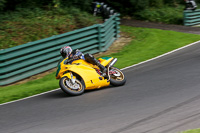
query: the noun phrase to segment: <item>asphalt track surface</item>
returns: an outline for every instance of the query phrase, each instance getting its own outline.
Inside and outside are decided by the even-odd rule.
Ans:
[[[200,43],[191,46],[170,54],[143,64],[123,70],[127,78],[127,82],[124,86],[118,87],[108,87],[94,91],[87,91],[81,96],[73,97],[67,96],[60,90],[56,91],[32,98],[0,106],[0,133],[177,133],[184,130],[198,128],[200,127]]]

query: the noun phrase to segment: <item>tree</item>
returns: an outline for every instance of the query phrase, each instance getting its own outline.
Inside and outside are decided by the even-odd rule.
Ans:
[[[0,0],[0,11],[3,10],[6,2],[6,0]]]
[[[153,7],[162,7],[164,5],[164,1],[162,0],[149,0],[150,6]]]

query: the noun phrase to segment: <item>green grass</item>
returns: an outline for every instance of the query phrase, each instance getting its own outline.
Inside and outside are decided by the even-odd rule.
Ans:
[[[160,55],[178,48],[193,42],[200,40],[200,35],[189,34],[171,31],[143,28],[137,28],[125,26],[121,26],[121,31],[124,32],[128,33],[133,39],[130,43],[123,48],[120,52],[111,54],[112,55],[104,55],[106,56],[110,56],[117,57],[118,61],[115,66],[119,68],[121,68],[135,64],[149,59]],[[2,103],[22,98],[36,94],[54,89],[59,88],[58,84],[58,80],[55,79],[55,72],[52,73],[40,79],[28,82],[24,84],[9,86],[0,88],[0,103]]]
[[[200,133],[200,129],[192,129],[194,130],[190,130],[182,132],[180,133]]]
[[[161,30],[157,29],[139,28],[134,28],[125,26],[121,26],[121,31],[129,33],[134,39],[130,44],[124,47],[119,53],[116,53],[109,55],[118,58],[118,62],[116,64],[117,67],[121,68],[138,63],[157,56],[173,50],[181,47],[190,43],[200,40],[200,35],[189,34],[171,31]]]
[[[1,87],[0,90],[0,103],[8,102],[11,101],[27,97],[28,96],[30,96],[54,89],[59,88],[59,84],[58,80],[55,79],[55,72],[54,72],[50,74],[43,77],[43,78],[35,80],[33,80],[23,84],[15,85],[5,87]]]

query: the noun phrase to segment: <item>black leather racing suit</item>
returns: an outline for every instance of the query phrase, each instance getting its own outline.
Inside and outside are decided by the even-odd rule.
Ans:
[[[93,55],[86,53],[88,54],[83,54],[80,50],[76,49],[77,50],[73,50],[69,57],[69,59],[72,59],[71,62],[75,61],[73,60],[83,59],[90,63],[94,65],[97,65],[100,69],[103,74],[104,72],[104,76],[106,72],[106,68],[95,58],[94,57]]]

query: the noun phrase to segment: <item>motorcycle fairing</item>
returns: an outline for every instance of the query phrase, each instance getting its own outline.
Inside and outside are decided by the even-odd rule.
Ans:
[[[94,68],[98,68],[98,67],[89,63],[84,60],[80,59],[81,60],[76,60],[69,65],[68,64],[64,64],[64,60],[63,62],[61,62],[60,68],[61,68],[56,78],[58,79],[63,77],[66,76],[69,78],[70,78],[69,74],[67,73],[72,72],[73,72],[79,75],[84,80],[86,89],[93,89],[102,87],[107,86],[111,83],[107,82],[107,79],[105,79],[98,74]],[[66,68],[69,72],[66,73]]]

